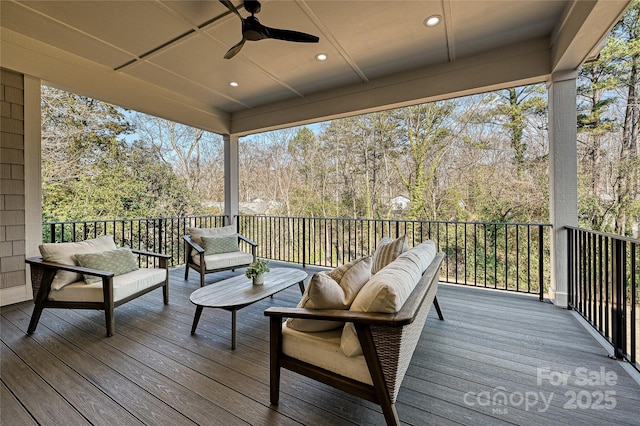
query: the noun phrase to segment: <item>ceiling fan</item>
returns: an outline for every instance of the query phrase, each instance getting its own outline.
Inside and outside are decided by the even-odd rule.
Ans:
[[[242,40],[228,50],[224,57],[225,59],[229,59],[235,56],[241,50],[246,40],[256,41],[266,39],[276,39],[295,42],[315,43],[319,41],[319,37],[297,31],[273,28],[262,25],[254,15],[260,12],[261,8],[260,2],[256,0],[244,0],[244,9],[252,15],[244,19],[230,0],[218,0],[232,12],[236,14],[242,21]]]

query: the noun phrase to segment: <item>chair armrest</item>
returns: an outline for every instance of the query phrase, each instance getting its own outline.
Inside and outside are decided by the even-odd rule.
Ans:
[[[166,254],[160,253],[151,252],[140,250],[135,249],[131,249],[131,252],[135,254],[147,256],[154,257],[161,259],[165,259],[167,260],[171,259],[171,256]]]
[[[246,243],[250,244],[251,248],[251,253],[253,257],[253,261],[254,263],[257,259],[257,248],[258,244],[252,240],[240,234],[238,234],[239,239],[246,242]]]
[[[238,237],[242,240],[246,242],[252,246],[255,247],[257,247],[258,244],[252,240],[240,234],[238,234]]]
[[[160,268],[164,269],[168,269],[169,262],[172,256],[165,254],[145,251],[141,250],[131,249],[131,252],[140,256],[145,256],[157,259]],[[148,258],[146,259],[147,265],[151,262],[150,261]],[[155,268],[155,260],[151,261]]]
[[[199,253],[204,253],[204,250],[200,245],[193,241],[189,235],[184,235],[183,238],[186,244],[192,249],[198,252]]]
[[[324,320],[355,323],[372,325],[398,327],[403,326],[412,322],[413,318],[400,317],[396,314],[367,312],[362,312],[346,310],[334,310],[310,309],[291,307],[270,307],[264,311],[264,316],[286,318],[299,318],[315,320]]]
[[[106,271],[89,268],[73,265],[66,265],[54,262],[46,261],[39,257],[32,258],[28,258],[24,261],[29,264],[34,266],[41,267],[48,269],[61,270],[82,274],[86,274],[96,276],[102,278],[112,278],[115,274],[112,272]]]
[[[32,268],[41,268],[50,272],[40,276],[37,283],[33,282],[34,288],[37,288],[37,293],[34,300],[37,303],[42,303],[47,297],[51,289],[52,282],[55,275],[55,271],[61,270],[100,277],[101,278],[103,290],[103,299],[105,302],[105,309],[108,304],[113,304],[113,283],[114,273],[112,272],[72,265],[67,265],[43,260],[42,257],[25,258],[25,262],[29,264]]]

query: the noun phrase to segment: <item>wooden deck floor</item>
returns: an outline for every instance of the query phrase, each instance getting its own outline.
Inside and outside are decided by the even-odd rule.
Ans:
[[[163,306],[160,289],[116,309],[116,336],[106,338],[102,311],[45,310],[36,332],[28,338],[25,334],[33,305],[26,303],[1,308],[1,390],[0,409],[2,425],[146,424],[151,425],[313,425],[384,424],[379,407],[284,370],[279,407],[269,406],[268,323],[262,312],[269,306],[294,306],[301,296],[296,286],[238,312],[238,348],[230,350],[230,312],[205,308],[195,336],[189,335],[195,309],[187,297],[199,287],[194,273],[189,283],[183,280],[183,268],[171,271],[171,305]],[[415,425],[497,425],[637,424],[640,413],[640,386],[614,361],[569,312],[525,296],[443,285],[437,294],[446,320],[438,321],[433,308],[400,392],[397,407],[402,422]],[[220,273],[207,276],[208,283],[236,273]]]

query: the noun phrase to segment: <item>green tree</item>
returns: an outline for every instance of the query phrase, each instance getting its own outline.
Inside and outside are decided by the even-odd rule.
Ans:
[[[611,54],[620,82],[620,90],[626,99],[622,131],[622,138],[619,148],[619,159],[616,165],[617,172],[615,190],[615,195],[618,206],[615,219],[615,231],[620,234],[630,234],[634,210],[640,202],[640,147],[638,141],[640,133],[640,2],[636,0],[613,30],[607,48],[611,50]]]
[[[409,218],[414,219],[438,219],[439,190],[438,169],[449,146],[451,131],[448,122],[455,110],[455,103],[451,101],[444,101],[403,108],[397,111],[396,118],[399,122],[403,133],[400,138],[402,152],[404,156],[399,158],[395,164],[402,182],[410,197]]]
[[[326,217],[326,204],[330,201],[328,179],[329,175],[326,161],[324,160],[322,151],[316,135],[307,127],[301,127],[289,142],[288,151],[297,169],[298,177],[297,184],[292,189],[292,197],[291,208],[297,215],[313,217]]]
[[[638,140],[640,129],[640,107],[638,97],[640,90],[640,3],[635,1],[620,21],[615,26],[597,60],[584,65],[580,72],[579,93],[580,97],[578,123],[580,148],[579,189],[579,206],[582,224],[591,228],[632,236],[632,226],[640,212],[640,151]]]
[[[615,120],[611,115],[611,108],[615,105],[616,97],[612,96],[612,90],[617,86],[617,80],[614,75],[609,56],[610,52],[604,51],[600,60],[587,63],[579,70],[578,99],[578,115],[577,128],[578,132],[579,176],[579,214],[581,221],[591,229],[607,231],[607,217],[614,206],[613,199],[608,194],[606,183],[610,178],[608,174],[606,144],[616,130]]]
[[[110,219],[179,215],[191,212],[193,201],[184,181],[178,178],[162,160],[158,150],[140,141],[132,143],[127,142],[126,138],[133,130],[123,111],[111,105],[44,86],[42,93],[42,165],[43,215],[45,220],[61,221],[71,220]]]
[[[171,166],[175,174],[186,180],[188,187],[196,193],[201,201],[223,201],[223,158],[224,154],[222,138],[218,135],[199,129],[144,114],[140,113],[133,113],[133,120],[136,133],[148,146],[156,148],[156,156],[162,161]]]
[[[496,105],[491,112],[491,116],[493,120],[497,120],[498,124],[508,131],[510,142],[514,157],[513,161],[516,166],[519,179],[524,179],[524,175],[526,170],[526,159],[527,147],[526,130],[531,124],[530,116],[540,116],[546,114],[547,104],[543,96],[545,92],[544,87],[540,85],[532,85],[512,88],[499,91],[495,94],[495,99]]]

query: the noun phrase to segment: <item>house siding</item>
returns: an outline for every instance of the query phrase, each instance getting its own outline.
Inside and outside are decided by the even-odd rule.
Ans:
[[[25,253],[25,191],[24,94],[24,75],[1,68],[0,73],[0,102],[1,106],[0,141],[0,167],[1,171],[0,190],[0,289],[25,286],[26,282]]]

